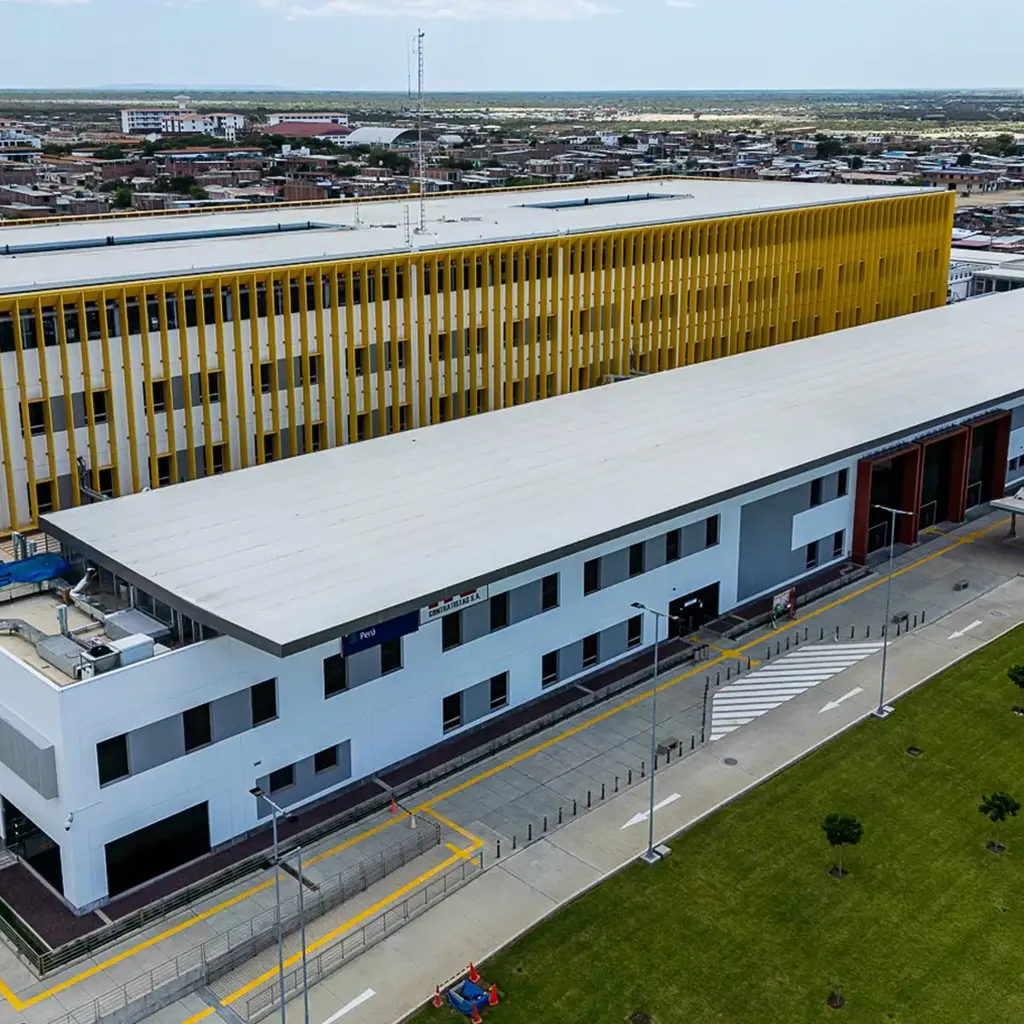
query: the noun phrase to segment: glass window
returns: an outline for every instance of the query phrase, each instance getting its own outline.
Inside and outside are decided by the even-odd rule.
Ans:
[[[811,569],[816,567],[818,563],[818,542],[816,541],[807,545],[806,556],[806,568]]]
[[[542,583],[542,610],[548,610],[558,607],[559,603],[559,575],[556,573],[543,578]]]
[[[442,650],[445,651],[461,645],[461,612],[456,611],[447,615],[442,618]]]
[[[720,516],[716,515],[706,519],[706,531],[705,544],[708,548],[713,547],[718,545],[720,538]]]
[[[811,481],[810,488],[810,507],[815,507],[822,504],[822,479],[818,478]]]
[[[600,590],[600,559],[593,559],[586,562],[584,566],[584,594],[586,595]]]
[[[542,660],[542,686],[548,686],[558,681],[559,667],[559,651],[553,651],[543,655]]]
[[[270,793],[273,794],[290,787],[294,784],[294,765],[287,765],[269,774],[268,783]]]
[[[645,559],[643,542],[629,546],[629,576],[632,577],[642,574],[644,571]]]
[[[638,615],[633,617],[628,621],[627,628],[627,648],[632,648],[638,646],[642,641],[642,616]]]
[[[252,719],[253,728],[277,718],[276,693],[276,677],[259,683],[250,688]]]
[[[212,743],[211,713],[210,704],[206,703],[187,710],[183,713],[184,738],[185,750],[187,752]]]
[[[209,403],[215,403],[221,400],[221,376],[220,371],[209,371],[206,378],[207,384],[207,395]]]
[[[443,723],[443,731],[448,732],[461,726],[462,710],[462,693],[459,692],[445,697],[443,700],[442,715]]]
[[[381,645],[381,674],[386,675],[402,669],[402,639],[400,637],[385,641]]]
[[[490,709],[493,711],[508,705],[508,672],[490,678]]]
[[[97,759],[100,785],[102,786],[122,778],[126,777],[130,774],[128,757],[127,736],[123,734],[97,743]]]
[[[343,656],[339,653],[325,658],[323,663],[324,685],[324,691],[325,699],[347,690],[347,675],[345,662]]]
[[[843,556],[845,548],[845,531],[842,530],[835,533],[833,539],[833,558],[839,558]]]
[[[843,497],[848,494],[849,472],[847,469],[843,469],[838,472],[837,487],[837,497]]]
[[[490,600],[490,627],[492,631],[500,630],[508,626],[509,622],[509,603],[508,592],[493,596]]]
[[[594,634],[585,638],[583,642],[583,667],[589,667],[597,664],[599,657],[599,634]]]
[[[316,774],[319,774],[337,767],[338,763],[338,750],[337,746],[332,746],[318,752],[314,756],[314,770]]]
[[[681,529],[676,529],[666,534],[666,562],[672,562],[680,559],[681,555]]]
[[[91,402],[94,422],[99,424],[106,423],[108,419],[108,394],[106,390],[100,390],[91,392]]]

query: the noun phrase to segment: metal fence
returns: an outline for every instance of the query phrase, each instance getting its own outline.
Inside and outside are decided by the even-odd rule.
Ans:
[[[93,1024],[112,1019],[124,1024],[140,1020],[204,984],[214,981],[276,942],[276,918],[274,909],[267,909],[246,921],[167,961],[54,1020],[51,1024]],[[399,843],[320,883],[317,893],[304,895],[304,916],[307,923],[321,916],[442,842],[439,824],[419,820],[423,823]],[[289,934],[299,928],[298,900],[297,896],[281,901],[282,933]]]
[[[483,851],[473,859],[461,861],[459,865],[432,880],[425,886],[355,930],[348,933],[307,959],[307,983],[311,986],[339,968],[345,963],[384,939],[464,885],[483,871]],[[237,1002],[232,1008],[251,1024],[269,1015],[281,1004],[277,976],[243,1004]],[[285,973],[285,999],[302,992],[303,974],[301,964]]]

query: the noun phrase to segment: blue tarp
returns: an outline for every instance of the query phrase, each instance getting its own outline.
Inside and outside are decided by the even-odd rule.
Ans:
[[[60,577],[71,568],[60,555],[43,553],[21,560],[9,563],[0,564],[0,588],[21,583],[42,582]]]

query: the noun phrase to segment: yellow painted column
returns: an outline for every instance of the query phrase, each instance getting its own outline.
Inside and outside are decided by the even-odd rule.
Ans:
[[[63,386],[63,401],[67,431],[67,448],[69,459],[73,505],[81,504],[81,494],[77,462],[77,453],[72,395],[72,382],[69,365],[64,294],[59,294],[56,298],[56,310],[59,353]],[[128,369],[131,365],[128,357],[124,356],[125,377],[126,386],[130,387]],[[124,301],[122,288],[122,321],[124,324]],[[132,489],[137,490],[137,482]],[[127,332],[122,332],[126,339]]]

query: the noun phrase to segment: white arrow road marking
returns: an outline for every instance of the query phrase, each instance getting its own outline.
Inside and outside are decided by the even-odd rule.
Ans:
[[[848,700],[863,692],[863,688],[856,687],[844,695],[834,700],[827,703],[820,709],[819,714],[836,709]]]
[[[964,637],[968,632],[983,624],[981,620],[975,620],[975,621],[966,626],[962,629],[951,634],[948,638],[950,640],[958,639]]]
[[[756,670],[719,689],[714,695],[712,710],[711,741],[717,740],[850,667],[882,650],[882,642],[844,643],[827,642],[802,647],[765,664]]]
[[[372,988],[368,988],[344,1006],[334,1014],[325,1020],[322,1024],[332,1024],[340,1018],[375,996],[375,992]]]
[[[623,830],[647,820],[649,816],[650,811],[645,811],[636,814],[619,829]],[[682,795],[674,793],[655,805],[654,810],[658,811],[680,799]],[[330,1022],[325,1022],[325,1024],[330,1024]]]

